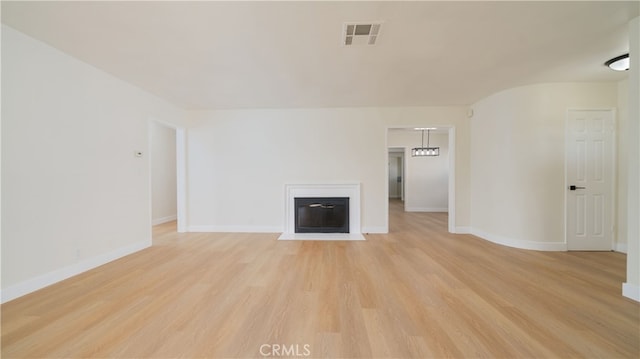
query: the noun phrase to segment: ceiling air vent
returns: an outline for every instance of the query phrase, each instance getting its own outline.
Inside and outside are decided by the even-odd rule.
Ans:
[[[343,43],[345,46],[360,45],[374,45],[380,33],[381,23],[345,23],[343,27]]]

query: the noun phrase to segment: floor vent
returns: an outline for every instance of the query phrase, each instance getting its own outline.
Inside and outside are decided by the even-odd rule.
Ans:
[[[343,26],[343,45],[347,46],[358,45],[375,45],[380,33],[381,23],[345,23]]]

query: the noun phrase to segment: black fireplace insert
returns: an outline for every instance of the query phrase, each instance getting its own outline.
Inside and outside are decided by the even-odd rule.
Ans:
[[[349,197],[295,197],[295,233],[349,233]]]

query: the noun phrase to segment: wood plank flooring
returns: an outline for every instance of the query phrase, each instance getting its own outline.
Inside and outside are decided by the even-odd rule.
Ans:
[[[398,202],[392,202],[389,235],[367,235],[367,241],[276,241],[278,234],[175,233],[175,223],[154,227],[154,246],[34,293],[2,305],[2,358],[259,358],[264,356],[346,358],[468,358],[472,357],[509,358],[640,358],[640,305],[621,296],[621,283],[625,281],[625,254],[609,252],[537,252],[507,248],[467,235],[451,235],[446,232],[447,215],[443,213],[403,213]]]

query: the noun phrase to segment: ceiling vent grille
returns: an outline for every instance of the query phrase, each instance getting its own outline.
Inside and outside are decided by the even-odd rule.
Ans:
[[[375,45],[376,41],[380,34],[381,23],[345,23],[343,26],[343,45],[347,46],[358,45]]]

